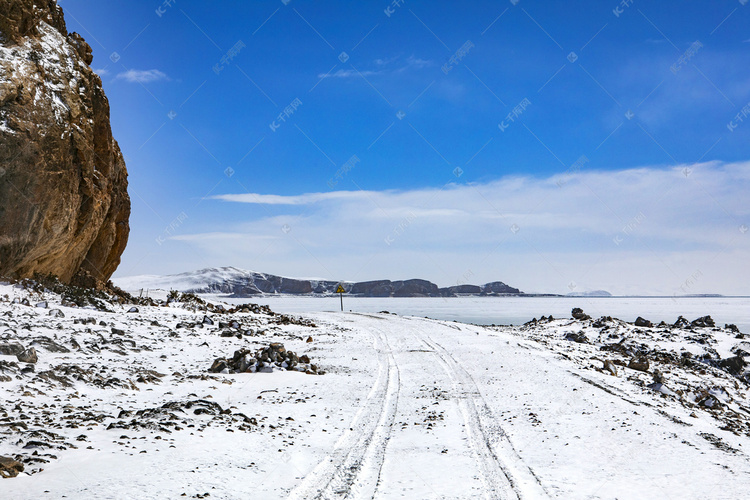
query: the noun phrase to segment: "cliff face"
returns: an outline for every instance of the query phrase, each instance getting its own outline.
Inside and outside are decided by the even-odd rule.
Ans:
[[[111,133],[109,103],[102,89],[102,82],[89,66],[92,61],[92,49],[79,34],[67,32],[62,10],[54,0],[0,0],[0,275],[24,277],[36,272],[57,274],[63,282],[69,282],[82,271],[102,281],[107,281],[119,264],[129,233],[130,200],[127,191],[127,170],[119,148]]]

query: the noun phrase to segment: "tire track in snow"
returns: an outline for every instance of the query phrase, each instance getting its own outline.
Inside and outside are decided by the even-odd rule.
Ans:
[[[379,369],[377,378],[363,404],[346,430],[334,446],[334,450],[317,465],[287,497],[291,500],[362,498],[374,498],[378,484],[387,446],[395,418],[400,388],[400,380],[399,371],[386,336],[380,329],[368,328],[375,338],[375,349],[378,354]]]
[[[495,418],[482,396],[473,378],[448,350],[419,328],[415,328],[421,341],[435,352],[449,377],[456,393],[465,396],[458,398],[458,404],[486,487],[488,498],[494,499],[548,498],[548,495],[533,472],[527,467],[513,447],[506,434]],[[481,416],[484,416],[489,425],[483,423]]]

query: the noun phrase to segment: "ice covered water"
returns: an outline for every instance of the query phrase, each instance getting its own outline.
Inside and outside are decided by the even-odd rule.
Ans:
[[[344,296],[344,309],[362,312],[377,312],[386,310],[398,314],[477,324],[522,324],[536,317],[552,315],[557,318],[568,318],[573,307],[579,307],[592,317],[611,316],[632,322],[639,316],[657,323],[663,320],[671,324],[681,315],[690,320],[710,314],[718,325],[735,324],[743,333],[750,333],[750,297],[622,297],[591,298],[587,297],[469,297],[447,298],[362,298]],[[275,310],[288,313],[339,311],[339,297],[285,297],[261,297],[249,299],[219,299],[233,303],[252,302],[271,306]]]

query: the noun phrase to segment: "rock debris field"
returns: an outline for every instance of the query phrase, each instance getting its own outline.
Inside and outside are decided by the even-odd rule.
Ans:
[[[105,295],[80,307],[66,295],[37,285],[0,283],[0,480],[6,498],[237,498],[253,494],[269,498],[625,498],[742,498],[750,481],[750,407],[748,400],[750,340],[733,325],[716,325],[709,315],[698,318],[640,318],[631,324],[612,317],[592,318],[578,308],[566,319],[543,317],[517,327],[485,327],[388,314],[318,313],[295,317],[275,313],[265,306],[209,304],[194,295],[172,292],[162,300],[142,299],[130,304]]]

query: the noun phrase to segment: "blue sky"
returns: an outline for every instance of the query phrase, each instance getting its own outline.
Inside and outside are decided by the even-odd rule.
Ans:
[[[479,1],[461,4],[445,1],[364,2],[280,0],[244,2],[61,0],[69,30],[80,32],[94,48],[94,66],[110,99],[113,130],[128,163],[133,210],[130,242],[116,276],[171,273],[227,264],[282,275],[354,280],[421,277],[443,285],[501,280],[527,291],[564,292],[604,288],[616,293],[749,293],[749,206],[744,197],[750,185],[750,71],[750,6],[738,1],[589,2]]]

